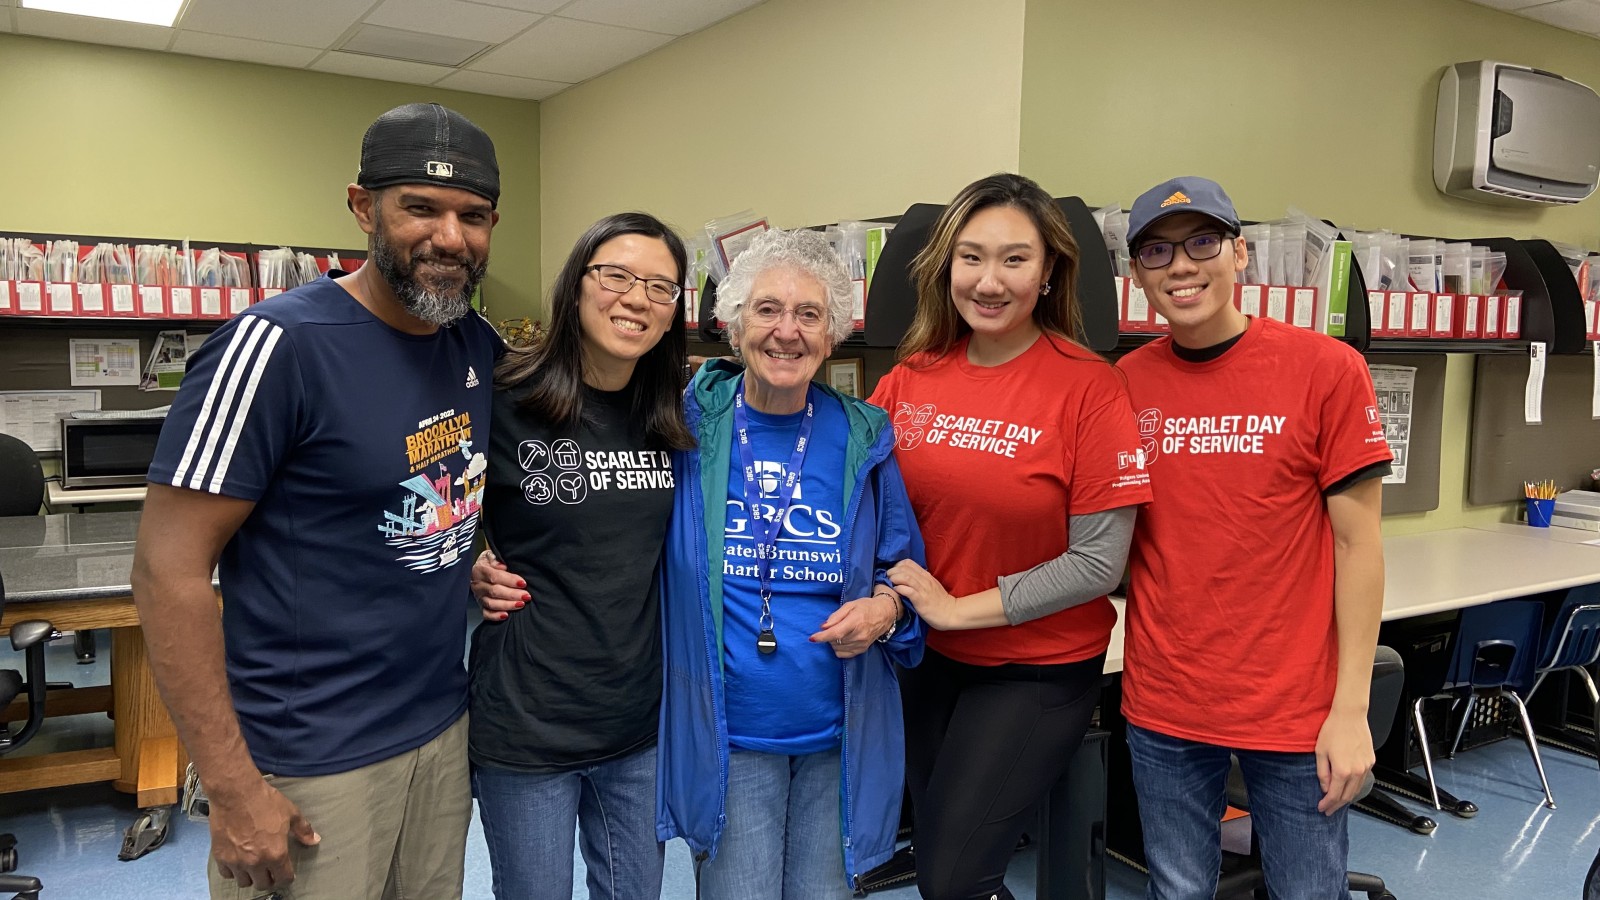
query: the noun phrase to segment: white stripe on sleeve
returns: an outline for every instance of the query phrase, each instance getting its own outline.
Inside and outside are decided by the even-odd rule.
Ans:
[[[173,486],[183,487],[188,477],[188,470],[201,441],[212,424],[217,410],[216,402],[218,393],[227,379],[233,358],[242,346],[253,346],[252,334],[261,326],[270,325],[258,316],[251,316],[236,328],[211,379],[206,396],[196,417],[190,435],[171,482]]]
[[[228,436],[208,490],[213,493],[220,493],[237,444],[239,435],[243,428],[263,373],[275,346],[284,331],[279,326],[273,326],[254,365],[237,409],[227,431]]]

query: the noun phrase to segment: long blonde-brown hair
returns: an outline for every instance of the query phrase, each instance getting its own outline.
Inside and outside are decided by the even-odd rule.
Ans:
[[[956,309],[950,289],[950,274],[954,247],[960,232],[975,214],[990,207],[1007,206],[1023,211],[1037,228],[1053,263],[1045,279],[1051,290],[1039,298],[1033,312],[1034,322],[1046,333],[1083,345],[1083,322],[1076,290],[1079,250],[1064,214],[1047,192],[1031,179],[1015,174],[1003,173],[989,176],[966,186],[947,206],[931,230],[927,242],[915,258],[911,269],[917,291],[917,307],[911,324],[899,347],[897,357],[900,361],[925,351],[936,357],[950,351],[963,336],[971,331]]]

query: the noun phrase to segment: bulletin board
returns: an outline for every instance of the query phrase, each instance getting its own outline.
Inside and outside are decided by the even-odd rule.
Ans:
[[[1393,354],[1385,352],[1369,354],[1365,357],[1369,364],[1414,367],[1416,371],[1408,439],[1405,450],[1406,480],[1404,484],[1383,484],[1382,511],[1384,515],[1430,511],[1438,508],[1440,480],[1439,471],[1445,373],[1448,358],[1443,354]]]
[[[1589,472],[1600,466],[1600,421],[1593,418],[1595,364],[1592,355],[1553,355],[1548,355],[1540,424],[1527,424],[1524,419],[1524,400],[1530,361],[1525,355],[1479,356],[1476,362],[1468,494],[1468,502],[1479,505],[1518,501],[1523,498],[1522,481],[1553,478],[1562,489],[1585,488]]]

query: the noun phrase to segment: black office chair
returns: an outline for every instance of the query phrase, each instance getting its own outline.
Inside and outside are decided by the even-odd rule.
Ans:
[[[33,516],[39,513],[45,497],[45,478],[37,455],[31,446],[13,436],[0,433],[0,517]],[[96,649],[93,631],[84,630],[74,633],[75,653],[80,663],[87,664],[96,661]]]
[[[32,516],[39,512],[45,496],[45,481],[41,464],[35,451],[25,442],[8,434],[0,433],[0,516]]]
[[[1369,698],[1368,720],[1375,747],[1380,747],[1387,738],[1400,702],[1404,679],[1403,662],[1398,652],[1388,647],[1380,646],[1376,648]],[[1238,857],[1224,862],[1228,869],[1219,881],[1217,898],[1240,896],[1253,892],[1264,896],[1264,877],[1260,867],[1259,854],[1252,835],[1252,853],[1241,862]],[[1347,874],[1348,890],[1365,893],[1370,900],[1396,900],[1380,876],[1352,871]],[[1249,810],[1249,797],[1236,759],[1228,781],[1228,803],[1236,808]],[[1374,789],[1375,778],[1369,772],[1356,803],[1362,802]]]
[[[39,620],[27,620],[13,624],[9,632],[13,649],[25,652],[26,679],[15,669],[0,669],[0,710],[4,709],[21,693],[28,697],[28,717],[20,732],[12,734],[4,722],[0,722],[0,757],[10,753],[29,741],[40,728],[44,720],[46,687],[44,651],[45,644],[59,636],[50,623]],[[43,884],[36,878],[10,874],[17,866],[16,840],[12,834],[0,834],[0,893],[15,893],[15,900],[37,900]],[[0,615],[4,609],[4,582],[0,577]]]

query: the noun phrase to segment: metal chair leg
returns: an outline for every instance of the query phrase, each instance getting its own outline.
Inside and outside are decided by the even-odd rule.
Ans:
[[[1575,669],[1588,690],[1592,705],[1592,723],[1594,727],[1596,756],[1600,760],[1600,694],[1592,677],[1586,668],[1580,666]]]
[[[1436,811],[1442,811],[1433,766],[1428,736],[1423,722],[1422,709],[1425,698],[1418,698],[1413,704],[1413,720],[1419,745],[1421,749],[1425,771],[1433,805]]]
[[[1538,690],[1552,670],[1548,669],[1538,672],[1535,683],[1529,691],[1526,698],[1526,702],[1531,702]]]
[[[1514,691],[1507,689],[1501,689],[1501,695],[1508,697],[1515,703],[1518,709],[1522,724],[1526,741],[1534,760],[1545,796],[1545,805],[1551,809],[1555,809],[1556,805],[1551,793],[1539,753],[1530,717],[1522,700]]]
[[[1456,753],[1478,699],[1475,689],[1467,698],[1467,703],[1446,758],[1453,759]]]

